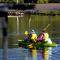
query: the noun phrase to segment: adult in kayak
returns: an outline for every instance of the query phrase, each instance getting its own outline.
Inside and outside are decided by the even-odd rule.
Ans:
[[[30,44],[27,46],[30,48],[36,48],[35,45],[35,44],[37,40],[37,35],[34,30],[32,30],[29,37],[30,41]]]
[[[52,42],[47,31],[45,29],[44,33],[43,40],[47,42],[48,43],[52,44]]]
[[[37,41],[44,42],[46,42],[52,44],[52,42],[47,31],[45,30],[43,30],[41,34],[38,36]]]

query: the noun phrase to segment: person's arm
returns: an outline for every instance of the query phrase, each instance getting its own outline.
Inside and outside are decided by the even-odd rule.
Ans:
[[[41,34],[37,39],[37,41],[42,41],[43,39],[44,34]]]

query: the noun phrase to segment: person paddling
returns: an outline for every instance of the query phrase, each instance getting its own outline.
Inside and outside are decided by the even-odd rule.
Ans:
[[[40,35],[39,33],[39,37],[38,35],[37,39],[38,43],[39,41],[42,42],[43,42],[44,32],[43,30]]]
[[[43,42],[52,43],[52,42],[47,31],[45,30],[43,30],[41,34],[38,36],[37,41]]]
[[[52,42],[47,31],[45,29],[44,31],[44,35],[43,40],[48,43],[52,44]]]

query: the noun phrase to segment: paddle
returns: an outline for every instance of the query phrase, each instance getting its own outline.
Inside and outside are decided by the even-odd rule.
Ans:
[[[42,30],[46,30],[51,24],[49,24]]]

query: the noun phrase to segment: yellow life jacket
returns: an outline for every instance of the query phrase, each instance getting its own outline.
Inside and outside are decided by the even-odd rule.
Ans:
[[[49,34],[48,33],[44,33],[43,41],[44,40],[45,41],[49,38]]]
[[[35,42],[36,42],[37,36],[37,34],[33,33],[31,39]]]

